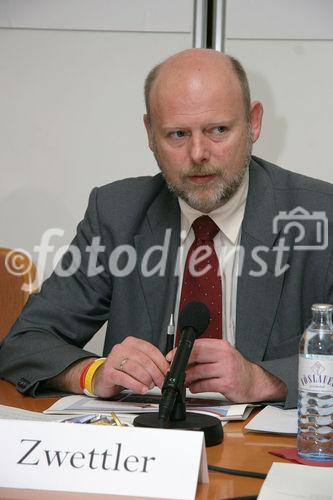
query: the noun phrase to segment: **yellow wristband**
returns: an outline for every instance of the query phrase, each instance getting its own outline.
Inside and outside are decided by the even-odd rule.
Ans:
[[[92,382],[94,375],[96,371],[101,365],[105,363],[106,359],[107,358],[98,358],[90,365],[85,375],[84,384],[84,394],[85,394],[92,397],[96,397],[93,392],[92,387]]]

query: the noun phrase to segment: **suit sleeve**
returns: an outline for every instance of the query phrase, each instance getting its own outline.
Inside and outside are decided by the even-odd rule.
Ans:
[[[297,407],[298,387],[298,355],[294,355],[289,357],[280,359],[257,362],[256,363],[270,373],[277,377],[285,383],[287,387],[288,391],[284,406],[285,409],[288,409]]]
[[[2,344],[0,350],[0,376],[13,383],[20,392],[37,395],[39,382],[57,375],[73,363],[83,358],[93,356],[90,352],[83,350],[84,346],[108,318],[112,292],[112,283],[108,269],[106,252],[95,250],[96,244],[102,248],[105,238],[101,231],[98,214],[98,189],[93,189],[85,216],[78,226],[75,238],[50,278],[43,285],[40,292],[31,296],[21,315]],[[111,236],[107,234],[109,252],[111,249]]]
[[[263,368],[283,381],[287,385],[288,392],[284,408],[287,409],[297,407],[298,393],[298,354],[296,354],[291,356],[282,358],[257,362],[256,363]],[[324,297],[323,302],[330,304],[333,304],[333,256],[331,256],[324,281],[324,289],[322,293],[323,297]],[[290,345],[290,351],[293,352],[298,351],[298,346],[300,337],[295,337],[292,343],[296,345]],[[319,268],[318,270],[319,274],[321,271]]]

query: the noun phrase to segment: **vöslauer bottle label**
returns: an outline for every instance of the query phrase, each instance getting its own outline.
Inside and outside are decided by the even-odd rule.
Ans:
[[[307,358],[300,354],[299,361],[298,382],[299,390],[318,392],[333,392],[333,363],[332,359],[330,360],[328,356],[316,356],[312,358]]]

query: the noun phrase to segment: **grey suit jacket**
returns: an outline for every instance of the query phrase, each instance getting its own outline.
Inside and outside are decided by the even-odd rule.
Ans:
[[[180,227],[180,213],[177,199],[169,192],[162,177],[159,173],[154,177],[145,177],[115,182],[92,191],[85,216],[72,243],[80,249],[82,259],[78,270],[72,277],[60,277],[55,273],[44,284],[40,293],[31,298],[0,349],[0,375],[15,384],[19,391],[38,395],[40,382],[56,375],[77,360],[92,355],[82,348],[98,329],[107,321],[104,355],[108,354],[114,345],[130,335],[150,341],[164,351],[166,343],[166,328],[174,303],[177,286],[176,266]],[[314,212],[324,213],[328,220],[329,235],[332,234],[333,198],[333,185],[292,173],[254,157],[250,165],[249,189],[242,229],[241,244],[244,252],[237,292],[236,348],[248,359],[260,365],[283,380],[289,386],[286,407],[295,406],[297,401],[297,354],[300,335],[311,318],[311,305],[318,302],[333,303],[332,241],[330,237],[326,248],[319,250],[318,232]],[[105,251],[98,253],[96,263],[103,271],[88,278],[89,255],[85,248],[91,244],[93,237],[100,237],[99,244],[105,246]],[[127,276],[117,276],[110,272],[110,266],[120,274],[130,263],[124,244],[135,248],[136,264]],[[299,213],[289,213],[299,207],[313,215],[302,221],[303,233],[293,224],[289,224]],[[166,272],[145,274],[143,268],[161,270],[162,244],[169,246],[164,264]],[[61,266],[64,270],[72,264],[71,252],[64,256]]]

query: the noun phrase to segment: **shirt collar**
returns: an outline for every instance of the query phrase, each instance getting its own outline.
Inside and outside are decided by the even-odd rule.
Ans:
[[[217,225],[222,233],[229,239],[232,244],[236,244],[239,232],[242,222],[244,214],[249,182],[249,172],[247,167],[241,183],[236,192],[226,204],[212,211],[208,214],[214,221]],[[205,214],[191,207],[182,199],[178,198],[181,211],[181,241],[183,242],[187,237],[195,219]]]

